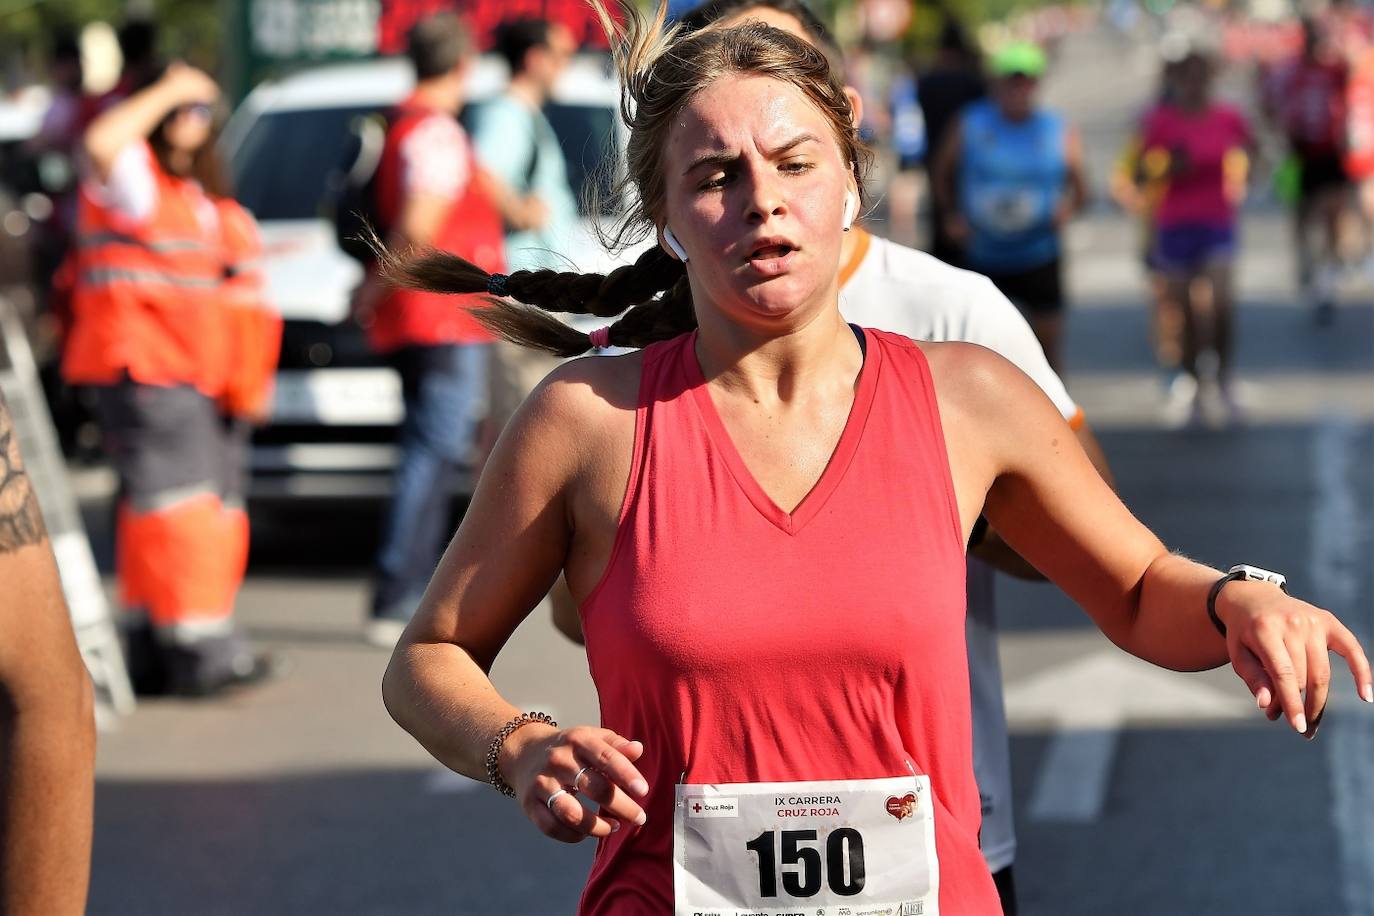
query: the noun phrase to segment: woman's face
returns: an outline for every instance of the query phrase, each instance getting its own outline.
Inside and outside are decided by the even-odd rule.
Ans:
[[[688,274],[698,310],[715,309],[728,320],[766,333],[803,325],[821,309],[836,305],[845,195],[852,192],[857,210],[857,186],[828,120],[800,89],[765,76],[730,74],[703,88],[683,107],[670,129],[664,156],[666,223],[689,255]]]
[[[180,107],[171,116],[163,129],[163,135],[170,147],[180,152],[192,153],[200,149],[210,138],[213,116],[209,106],[193,104]]]
[[[1180,100],[1186,104],[1201,104],[1209,98],[1211,86],[1211,66],[1207,60],[1197,56],[1187,58],[1180,66],[1178,77],[1178,91]]]

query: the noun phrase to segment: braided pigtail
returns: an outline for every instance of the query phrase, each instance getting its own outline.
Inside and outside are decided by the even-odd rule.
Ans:
[[[683,265],[656,245],[645,250],[634,263],[617,268],[606,275],[592,273],[584,274],[546,270],[520,271],[510,275],[506,285],[509,295],[520,302],[537,305],[547,311],[610,317],[618,316],[628,308],[648,302],[658,294],[671,288],[685,273]]]
[[[606,341],[608,345],[632,348],[641,348],[657,341],[667,340],[696,329],[697,323],[689,282],[684,274],[664,296],[651,302],[634,307],[608,328]]]
[[[607,275],[570,273],[549,270],[519,271],[510,275],[490,274],[462,258],[441,251],[428,250],[403,256],[386,249],[374,235],[371,240],[382,276],[394,286],[446,294],[487,294],[482,305],[468,307],[471,314],[492,333],[513,343],[565,358],[582,354],[607,341],[593,342],[592,337],[556,319],[549,313],[555,311],[611,317],[630,309],[626,331],[609,335],[612,346],[643,346],[639,343],[622,342],[622,337],[650,342],[676,335],[665,330],[683,324],[681,295],[685,293],[687,313],[692,309],[683,265],[656,247],[646,250],[634,264],[618,268]],[[663,302],[677,311],[673,318],[654,319]],[[670,288],[674,293],[660,298],[654,297]],[[695,317],[690,315],[688,329],[695,326]],[[656,327],[660,336],[651,336]]]

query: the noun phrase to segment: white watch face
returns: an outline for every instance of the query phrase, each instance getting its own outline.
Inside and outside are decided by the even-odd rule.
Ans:
[[[1286,577],[1279,573],[1261,568],[1242,564],[1231,568],[1231,572],[1239,572],[1243,574],[1246,580],[1270,582],[1281,587],[1286,584]]]

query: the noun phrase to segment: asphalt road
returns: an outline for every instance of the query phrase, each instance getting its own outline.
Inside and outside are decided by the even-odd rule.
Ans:
[[[265,527],[241,602],[242,620],[290,667],[285,676],[252,692],[212,703],[148,701],[100,742],[92,914],[261,914],[429,913],[534,916],[572,912],[593,850],[545,841],[503,797],[438,767],[384,714],[378,686],[387,655],[359,640],[375,513],[340,515],[310,511],[276,517]],[[1374,711],[1359,704],[1343,679],[1318,740],[1308,743],[1256,713],[1244,688],[1229,671],[1184,676],[1150,669],[1119,654],[1052,586],[1001,586],[1004,664],[1011,718],[1020,848],[1016,868],[1025,913],[1040,916],[1104,914],[1374,915]],[[1288,245],[1280,216],[1261,206],[1247,218],[1240,281],[1239,360],[1252,420],[1237,431],[1172,431],[1162,422],[1131,225],[1101,207],[1072,231],[1071,286],[1074,296],[1065,375],[1103,440],[1125,501],[1174,548],[1218,566],[1242,561],[1286,571],[1295,592],[1334,609],[1374,648],[1374,580],[1369,519],[1374,508],[1374,300],[1369,283],[1352,278],[1333,326],[1318,329],[1294,302]],[[1069,42],[1047,92],[1083,126],[1098,181],[1149,85],[1146,52],[1096,39]],[[596,722],[597,708],[581,653],[553,633],[541,608],[521,629],[496,666],[495,682],[519,707],[547,709],[563,722]],[[108,537],[101,507],[87,505],[98,543]]]

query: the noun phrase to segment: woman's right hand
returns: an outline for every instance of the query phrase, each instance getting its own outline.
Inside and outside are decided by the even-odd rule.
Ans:
[[[621,828],[622,824],[644,825],[647,816],[638,802],[648,795],[648,783],[633,764],[645,753],[643,744],[602,728],[581,726],[558,730],[542,724],[529,724],[512,733],[502,746],[497,765],[504,779],[515,790],[517,800],[527,817],[545,834],[562,842],[577,843],[588,837],[602,838]]]
[[[162,78],[163,83],[172,88],[177,105],[203,104],[212,105],[219,100],[220,90],[214,79],[200,69],[180,61],[174,61],[168,65]]]

